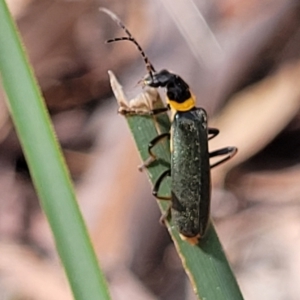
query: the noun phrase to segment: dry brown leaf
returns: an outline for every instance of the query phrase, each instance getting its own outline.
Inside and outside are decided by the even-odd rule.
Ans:
[[[3,283],[7,288],[12,290],[14,294],[19,294],[30,299],[35,300],[72,300],[73,298],[70,293],[67,283],[60,269],[53,266],[42,259],[34,255],[29,249],[24,246],[2,242],[0,244],[0,259],[1,279]]]
[[[210,149],[217,149],[229,145],[238,147],[238,154],[232,159],[225,164],[217,168],[217,171],[213,171],[216,179],[218,176],[221,181],[225,173],[233,167],[243,162],[266,146],[270,141],[274,139],[279,132],[297,115],[300,107],[300,87],[299,83],[300,71],[300,62],[298,61],[293,64],[286,65],[281,68],[273,75],[235,95],[230,102],[215,119],[210,121],[209,125],[220,129],[220,135],[210,142]]]

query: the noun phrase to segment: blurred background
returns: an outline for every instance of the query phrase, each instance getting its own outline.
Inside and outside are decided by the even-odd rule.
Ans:
[[[167,68],[183,77],[197,96],[198,105],[206,109],[209,116],[209,126],[220,128],[221,134],[210,142],[210,150],[228,146],[238,146],[239,152],[233,159],[212,171],[212,217],[245,299],[300,300],[300,253],[300,169],[299,165],[300,137],[300,2],[295,0],[179,0],[175,1],[167,0],[110,0],[9,0],[8,4],[18,25],[48,107],[76,187],[77,196],[101,264],[108,279],[113,299],[177,300],[196,299],[166,229],[159,224],[160,213],[151,191],[146,175],[136,170],[140,160],[124,118],[117,114],[118,107],[110,89],[107,72],[112,69],[120,79],[129,98],[136,96],[140,89],[137,83],[146,73],[145,66],[136,48],[129,43],[104,44],[105,40],[124,34],[107,15],[97,11],[100,6],[106,7],[118,14],[145,50],[157,70]],[[0,300],[64,300],[72,298],[58,258],[50,231],[33,188],[24,158],[4,101],[3,90],[0,92]]]

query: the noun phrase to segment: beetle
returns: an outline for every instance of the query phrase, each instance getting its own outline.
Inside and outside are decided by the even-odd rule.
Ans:
[[[101,10],[110,16],[125,32],[127,36],[108,40],[107,43],[122,41],[129,41],[135,44],[144,60],[147,70],[147,74],[142,81],[143,85],[155,88],[165,88],[167,106],[162,108],[152,109],[149,113],[153,115],[171,110],[171,127],[170,132],[163,133],[154,138],[148,145],[149,159],[144,163],[144,167],[148,167],[157,158],[152,148],[163,139],[170,138],[171,162],[170,168],[163,172],[155,182],[152,193],[157,198],[161,200],[171,200],[167,214],[161,217],[163,222],[171,214],[173,222],[175,223],[181,236],[186,239],[197,239],[202,238],[205,234],[209,225],[211,189],[210,169],[226,161],[235,155],[237,151],[237,147],[227,147],[211,152],[208,149],[208,141],[219,134],[219,130],[215,128],[209,128],[207,122],[207,112],[202,108],[196,107],[196,99],[190,89],[189,85],[178,75],[166,70],[156,72],[153,66],[141,47],[118,17],[110,11],[102,8]],[[159,195],[159,189],[162,182],[167,176],[171,176],[171,196],[169,197]],[[218,161],[210,165],[210,158],[218,156],[225,156]]]

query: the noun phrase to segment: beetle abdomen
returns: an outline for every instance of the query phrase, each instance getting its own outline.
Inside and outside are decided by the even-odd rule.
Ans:
[[[207,121],[206,112],[200,108],[196,108],[186,112],[176,112],[172,126],[172,133],[173,149],[171,159],[172,193],[172,217],[180,233],[186,237],[203,236],[206,230],[209,220],[210,198],[210,172],[207,133]]]

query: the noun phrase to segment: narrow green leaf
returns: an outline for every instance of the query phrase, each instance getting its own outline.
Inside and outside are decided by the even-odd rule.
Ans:
[[[171,219],[166,225],[173,240],[186,272],[190,280],[194,290],[200,299],[204,300],[242,300],[243,298],[215,231],[213,225],[210,226],[206,235],[197,245],[193,245],[181,239]],[[126,115],[126,118],[140,155],[143,161],[147,160],[149,156],[148,151],[148,146],[149,142],[160,133],[169,131],[170,127],[170,122],[167,114],[155,116],[139,115],[134,113]],[[147,170],[150,181],[154,184],[159,175],[170,166],[170,148],[167,141],[154,147],[158,160],[150,166]],[[130,107],[122,88],[112,72],[109,72],[112,88],[119,104],[121,109]],[[155,89],[144,90],[144,92],[134,100],[136,101],[145,102],[145,99],[152,100],[158,107],[162,105],[161,100],[155,101],[159,96]],[[162,212],[164,215],[168,206],[167,201],[157,201]],[[170,194],[170,187],[164,184],[161,189],[161,194],[167,195]]]
[[[13,121],[22,146],[39,199],[52,229],[58,251],[62,261],[72,289],[75,300],[91,300],[110,299],[104,277],[99,269],[97,259],[88,237],[86,228],[79,210],[75,197],[71,181],[54,134],[46,108],[40,92],[28,63],[26,56],[22,48],[17,30],[10,15],[4,0],[0,0],[0,74]]]

